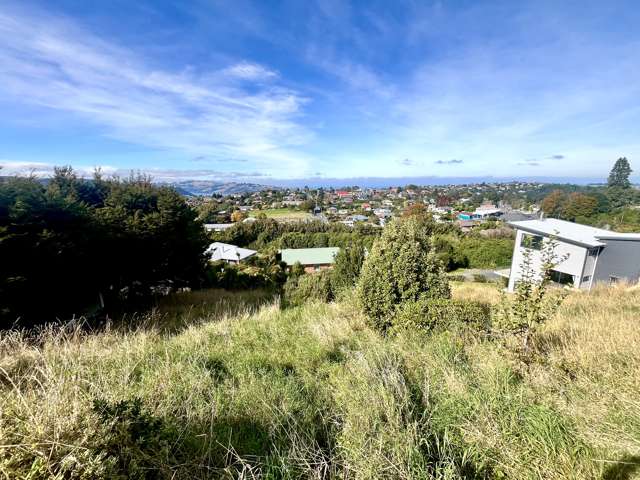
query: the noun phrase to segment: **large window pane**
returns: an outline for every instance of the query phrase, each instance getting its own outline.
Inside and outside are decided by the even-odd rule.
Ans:
[[[543,237],[539,235],[535,235],[524,233],[521,240],[521,247],[522,247],[534,250],[542,250]]]

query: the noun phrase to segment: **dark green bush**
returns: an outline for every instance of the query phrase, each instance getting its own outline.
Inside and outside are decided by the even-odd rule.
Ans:
[[[375,242],[371,252],[364,263],[357,287],[358,300],[373,327],[382,331],[387,329],[396,310],[405,302],[431,298],[450,298],[449,286],[442,263],[438,260],[432,242],[432,238],[426,225],[413,217],[395,221],[386,227],[381,238]]]
[[[205,286],[230,290],[265,289],[270,289],[274,290],[279,289],[288,278],[281,263],[270,259],[256,256],[239,265],[229,264],[223,261],[219,261],[210,263],[206,272],[206,281]]]
[[[331,273],[332,281],[332,287],[336,293],[342,290],[352,288],[357,281],[363,264],[365,259],[365,247],[360,243],[355,243],[340,250],[335,259],[335,263]]]
[[[0,327],[9,327],[19,318],[22,325],[70,318],[74,315],[96,316],[147,301],[158,287],[168,285],[175,287],[196,287],[200,285],[206,266],[205,250],[209,242],[196,213],[173,188],[153,184],[146,177],[132,177],[126,180],[104,179],[98,174],[91,180],[78,178],[69,167],[56,169],[53,177],[46,184],[35,178],[0,178],[0,262],[3,274],[0,278]]]
[[[514,240],[509,238],[494,238],[466,237],[462,239],[457,247],[459,252],[465,256],[468,260],[467,265],[470,268],[496,268],[510,265],[514,246]]]
[[[304,304],[308,300],[316,300],[328,302],[334,299],[334,293],[332,288],[331,275],[332,271],[327,270],[314,273],[298,276],[290,276],[285,284],[284,289],[283,301],[285,306],[296,306]]]
[[[392,321],[395,328],[429,331],[436,329],[442,329],[471,328],[475,330],[487,329],[490,324],[491,307],[487,303],[446,299],[422,299],[412,302],[406,302],[399,310]]]
[[[475,273],[477,274],[473,274],[473,281],[477,283],[487,283],[488,281],[487,277],[483,274],[479,274]]]

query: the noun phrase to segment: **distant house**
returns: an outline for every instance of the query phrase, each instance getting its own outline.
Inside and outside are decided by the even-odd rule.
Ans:
[[[228,263],[237,264],[246,259],[258,253],[254,250],[238,247],[234,245],[219,242],[215,242],[210,245],[206,251],[210,256],[210,261],[224,261]]]
[[[235,224],[233,223],[225,223],[223,224],[204,224],[204,227],[206,231],[211,232],[209,231],[219,232],[223,231],[233,226]]]
[[[502,209],[496,208],[494,205],[484,204],[477,208],[476,208],[474,212],[468,212],[464,211],[459,213],[458,216],[459,220],[482,220],[490,218],[496,218],[500,217],[503,213]]]
[[[325,247],[322,248],[284,249],[280,251],[281,259],[289,268],[298,263],[302,265],[305,271],[309,273],[326,269],[332,267],[335,262],[335,258],[341,248],[337,247]]]
[[[513,291],[522,274],[521,268],[524,252],[529,250],[531,254],[532,269],[541,270],[541,259],[540,250],[552,238],[558,243],[555,253],[560,261],[552,272],[552,278],[555,282],[569,285],[580,289],[589,290],[597,283],[614,284],[622,280],[636,283],[640,278],[640,233],[618,233],[593,227],[551,218],[546,219],[519,221],[509,223],[517,230],[511,269],[509,275],[508,291]]]

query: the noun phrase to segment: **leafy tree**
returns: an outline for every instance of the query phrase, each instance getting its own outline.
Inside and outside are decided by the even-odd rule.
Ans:
[[[424,219],[429,218],[430,220],[431,215],[424,203],[419,202],[414,204],[407,206],[402,213],[402,217],[407,217],[414,216],[419,217]]]
[[[585,220],[595,215],[598,205],[598,200],[591,196],[578,192],[573,192],[567,197],[562,208],[562,218],[568,220],[574,221],[579,220]]]
[[[235,223],[237,223],[241,222],[246,218],[246,214],[239,210],[235,210],[231,215],[231,221]]]
[[[357,296],[364,311],[374,327],[384,331],[390,326],[391,319],[396,310],[403,302],[414,301],[424,298],[450,298],[450,289],[441,263],[437,258],[431,236],[418,219],[411,217],[406,219],[394,221],[386,227],[381,237],[374,244],[371,252],[363,264],[362,270],[357,286]]]
[[[542,200],[541,207],[547,216],[552,217],[561,217],[562,213],[563,205],[565,200],[565,196],[564,192],[558,189],[553,191]]]
[[[630,175],[632,172],[629,162],[626,157],[620,157],[615,163],[609,175],[608,180],[608,186],[614,188],[612,187],[623,188],[630,188],[631,184],[629,180]]]

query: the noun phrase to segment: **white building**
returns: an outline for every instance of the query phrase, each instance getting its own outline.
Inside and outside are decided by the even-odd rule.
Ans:
[[[531,265],[534,270],[541,271],[541,256],[540,249],[552,238],[558,243],[554,254],[560,261],[552,272],[554,281],[587,290],[597,283],[613,284],[622,280],[634,283],[640,279],[640,233],[618,233],[593,227],[556,219],[546,219],[509,222],[517,231],[509,279],[508,290],[513,291],[517,282],[522,276],[521,269],[525,250],[531,251]]]
[[[204,224],[204,227],[206,231],[211,232],[209,231],[219,232],[223,231],[234,226],[234,223],[226,223],[222,224]]]
[[[206,251],[211,256],[210,261],[223,261],[236,264],[256,254],[256,251],[235,246],[236,245],[227,244],[219,242],[215,242],[210,245]]]

